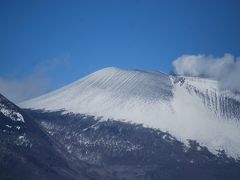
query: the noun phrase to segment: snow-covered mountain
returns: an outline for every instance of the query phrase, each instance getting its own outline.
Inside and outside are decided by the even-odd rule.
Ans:
[[[102,117],[102,121],[110,119],[138,124],[142,124],[143,126],[158,129],[164,132],[168,132],[177,139],[188,145],[189,140],[195,140],[202,146],[206,146],[212,153],[217,154],[223,150],[229,157],[240,158],[240,98],[239,94],[220,89],[217,82],[213,80],[196,78],[171,76],[157,72],[149,72],[137,70],[130,70],[115,68],[105,68],[81,79],[71,84],[42,96],[19,104],[24,108],[37,109],[41,109],[49,111],[55,111],[62,110],[79,114],[91,115],[97,117]]]

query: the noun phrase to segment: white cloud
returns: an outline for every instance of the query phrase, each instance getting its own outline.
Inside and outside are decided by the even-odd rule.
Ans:
[[[45,92],[48,90],[50,85],[49,84],[50,80],[42,74],[37,72],[34,72],[34,73],[27,76],[19,80],[18,80],[11,78],[4,77],[0,77],[0,87],[1,93],[7,97],[7,98],[16,103],[20,102],[29,98],[36,96]]]
[[[179,57],[172,63],[174,72],[178,75],[186,76],[203,77],[215,79],[219,81],[219,85],[223,88],[232,89],[230,90],[236,91],[240,91],[240,59],[239,57],[235,58],[232,54],[226,54],[222,57],[216,57],[209,55],[210,56],[202,55],[184,55],[180,57]]]
[[[0,76],[0,93],[1,93],[13,102],[18,103],[23,101],[40,95],[45,93],[53,88],[51,83],[53,79],[51,77],[49,74],[53,71],[59,71],[69,66],[69,58],[67,57],[61,58],[63,57],[59,58],[54,58],[43,63],[37,65],[31,73],[19,79],[16,76],[12,77]]]

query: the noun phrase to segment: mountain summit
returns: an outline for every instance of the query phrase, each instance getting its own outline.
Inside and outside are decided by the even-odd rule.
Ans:
[[[206,146],[212,153],[217,154],[223,150],[229,156],[236,158],[240,158],[240,141],[238,137],[240,137],[240,96],[230,91],[220,89],[217,81],[208,79],[188,77],[171,76],[158,72],[149,72],[138,70],[130,70],[110,67],[100,70],[85,77],[71,84],[42,96],[33,99],[20,104],[23,108],[38,109],[49,111],[57,111],[62,110],[66,113],[71,112],[77,114],[84,114],[102,118],[102,121],[109,119],[137,124],[167,132],[187,145],[190,139],[196,141],[202,146]]]

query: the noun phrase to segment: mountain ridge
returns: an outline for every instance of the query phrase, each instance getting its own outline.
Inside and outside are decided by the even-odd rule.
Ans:
[[[56,140],[52,138],[48,132],[40,125],[37,122],[31,115],[14,104],[5,97],[0,94],[0,140],[1,144],[0,149],[0,179],[5,180],[36,180],[59,179],[63,180],[92,179],[110,179],[114,177],[109,170],[107,170],[102,167],[95,166],[79,160],[74,156],[69,154],[69,152]],[[16,119],[20,117],[22,118],[20,120]]]

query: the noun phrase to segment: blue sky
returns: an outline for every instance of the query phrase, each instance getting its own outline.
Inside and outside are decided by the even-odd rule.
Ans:
[[[0,78],[17,83],[25,82],[30,76],[44,78],[46,86],[44,92],[61,86],[99,69],[109,66],[114,66],[126,68],[136,68],[148,70],[158,70],[166,72],[171,71],[172,61],[183,54],[211,54],[215,56],[221,56],[225,53],[230,53],[236,56],[240,56],[240,0],[201,0],[197,1],[191,0],[182,1],[178,0],[144,0],[105,0],[97,1],[88,0],[84,1],[42,0],[27,1],[23,0],[1,0],[0,5],[0,61],[1,65],[0,72]]]

